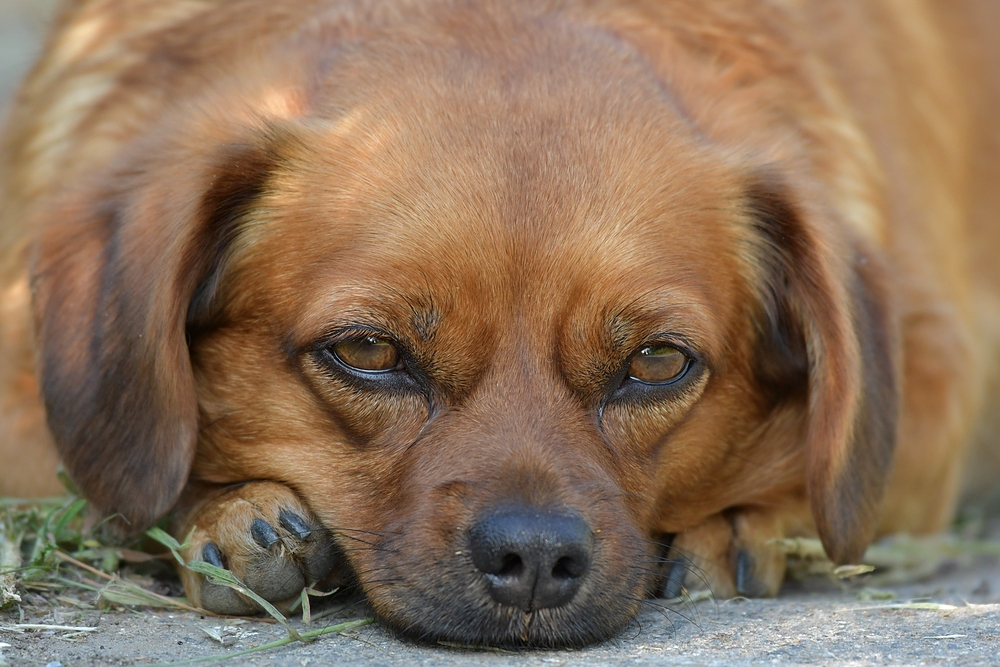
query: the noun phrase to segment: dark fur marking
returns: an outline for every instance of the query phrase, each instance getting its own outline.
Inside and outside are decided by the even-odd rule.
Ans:
[[[211,261],[191,300],[187,316],[187,327],[192,333],[215,326],[218,313],[217,294],[229,249],[239,234],[240,224],[264,191],[275,166],[276,157],[252,145],[228,146],[224,152],[226,156],[222,172],[202,200],[201,215],[206,222],[199,233],[208,251],[201,254],[202,258],[209,257]],[[198,258],[192,258],[192,263],[199,262]]]
[[[789,398],[805,396],[808,390],[809,362],[803,329],[790,303],[792,266],[795,255],[801,255],[804,242],[794,224],[795,215],[785,199],[772,190],[756,187],[747,192],[749,210],[755,222],[755,228],[764,244],[761,255],[765,268],[762,316],[757,322],[759,339],[755,361],[757,380],[773,403]]]
[[[412,309],[411,324],[422,341],[429,342],[433,340],[436,334],[441,318],[441,313],[432,305],[424,307],[415,307]]]

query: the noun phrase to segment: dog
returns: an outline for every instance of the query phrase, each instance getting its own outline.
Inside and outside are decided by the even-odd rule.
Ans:
[[[962,489],[988,486],[1000,347],[1000,130],[999,5],[987,1],[529,0],[228,0],[77,0],[64,5],[44,52],[9,112],[0,160],[2,494],[57,494],[57,463],[126,537],[169,515],[187,558],[227,567],[265,599],[285,602],[316,582],[356,581],[381,621],[405,635],[483,645],[564,646],[599,641],[626,627],[650,593],[671,597],[704,581],[717,596],[777,594],[786,566],[774,538],[818,535],[834,563],[855,563],[878,534],[936,532],[947,525]],[[183,581],[193,603],[226,615],[257,611],[249,599],[185,570]],[[961,479],[971,445],[980,479]]]

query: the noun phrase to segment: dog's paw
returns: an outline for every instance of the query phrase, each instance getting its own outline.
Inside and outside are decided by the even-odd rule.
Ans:
[[[200,560],[229,570],[246,586],[267,601],[277,603],[294,600],[304,588],[325,579],[337,564],[337,551],[331,536],[293,491],[284,485],[270,482],[251,482],[203,504],[187,521],[188,526],[195,526],[183,555],[187,561]],[[188,597],[197,605],[218,614],[247,615],[258,613],[259,609],[255,603],[231,588],[209,582],[201,575],[182,567],[181,575]]]
[[[707,589],[718,599],[726,599],[738,596],[753,597],[774,597],[783,582],[786,565],[785,555],[771,540],[788,536],[790,526],[801,524],[797,517],[786,512],[750,509],[740,509],[713,516],[698,526],[677,534],[666,553],[666,569],[660,596],[668,599],[680,597],[684,591],[691,593]]]

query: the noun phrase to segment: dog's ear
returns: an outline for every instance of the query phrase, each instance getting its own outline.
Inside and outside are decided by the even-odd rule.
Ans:
[[[118,515],[117,530],[133,535],[169,512],[186,482],[194,456],[199,414],[187,344],[188,319],[204,322],[211,305],[214,282],[240,222],[266,183],[273,162],[269,151],[254,143],[226,146],[200,164],[192,160],[174,160],[174,165],[150,164],[141,157],[71,193],[39,217],[32,264],[37,359],[48,422],[69,475],[91,502],[104,512]]]
[[[886,270],[876,253],[866,252],[858,240],[835,235],[832,230],[814,225],[798,210],[789,191],[773,176],[754,178],[747,196],[760,246],[758,250],[763,269],[764,337],[763,353],[773,358],[760,364],[766,382],[779,388],[800,386],[808,391],[807,488],[815,522],[828,556],[836,563],[858,562],[872,538],[896,443],[898,408],[896,332],[887,291]]]

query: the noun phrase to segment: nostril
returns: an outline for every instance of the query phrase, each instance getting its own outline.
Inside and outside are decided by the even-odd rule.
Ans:
[[[568,556],[564,556],[556,561],[552,569],[552,578],[564,580],[579,578],[587,570],[575,559]]]
[[[495,574],[501,577],[516,577],[521,575],[524,569],[524,565],[520,556],[511,552],[503,558],[500,569]]]

